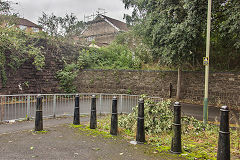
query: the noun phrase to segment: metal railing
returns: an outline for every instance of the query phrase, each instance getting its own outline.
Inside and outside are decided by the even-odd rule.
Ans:
[[[36,100],[37,94],[24,94],[20,95],[0,95],[0,120],[3,121],[34,118],[35,116]],[[111,113],[112,97],[116,96],[118,100],[118,113],[129,113],[133,110],[131,109],[136,106],[140,97],[139,95],[116,94],[94,93],[79,93],[80,99],[80,114],[90,114],[91,96],[96,94],[97,102],[96,100],[97,109],[97,113]],[[75,94],[41,94],[43,97],[43,117],[52,117],[66,115],[73,115],[74,107]],[[162,101],[163,99],[159,97],[147,97],[152,100],[158,102]]]

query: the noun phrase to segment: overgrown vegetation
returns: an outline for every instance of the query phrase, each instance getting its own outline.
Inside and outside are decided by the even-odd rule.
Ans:
[[[192,117],[184,116],[182,119],[182,148],[183,152],[180,156],[193,160],[198,159],[211,159],[215,160],[217,155],[217,145],[218,139],[219,127],[213,124],[209,124],[204,126],[203,122],[199,121]],[[153,146],[156,149],[152,152],[169,153],[171,144],[172,137],[172,133],[173,111],[170,109],[171,101],[167,100],[159,103],[155,103],[150,100],[146,99],[145,102],[145,117],[144,115],[146,140],[148,144]],[[127,115],[119,115],[119,134],[126,138],[130,140],[135,140],[137,123],[137,107],[133,107],[133,112]],[[231,152],[232,158],[240,158],[240,141],[239,130],[232,129],[230,130],[231,134]],[[110,128],[110,116],[105,117],[105,118],[98,120],[98,129],[109,132]]]
[[[44,67],[45,63],[45,57],[42,50],[41,51],[41,47],[35,46],[33,39],[33,35],[27,33],[19,29],[14,27],[10,27],[6,28],[0,27],[0,64],[1,78],[4,86],[6,85],[7,79],[6,72],[6,68],[9,67],[14,70],[16,71],[24,62],[30,58],[34,59],[33,60],[33,63],[35,66],[37,70],[41,70]]]
[[[154,64],[171,67],[180,66],[186,69],[191,69],[195,70],[203,68],[202,59],[205,55],[205,50],[207,6],[207,0],[134,0],[136,1],[129,0],[122,0],[125,5],[125,8],[133,8],[132,16],[125,15],[126,19],[132,26],[135,40],[139,41],[140,37],[142,43],[148,48],[147,52],[152,54]],[[239,38],[240,32],[239,28],[240,26],[240,1],[234,0],[214,0],[212,7],[211,45],[210,64],[211,70],[239,70],[240,66],[239,64],[240,54],[240,36]],[[128,37],[124,39],[127,41]]]
[[[52,13],[51,15],[47,15],[44,11],[42,17],[39,17],[38,22],[43,28],[45,32],[52,36],[62,36],[66,38],[68,37],[72,38],[72,36],[81,34],[81,32],[84,28],[85,27],[85,23],[81,21],[78,21],[77,17],[72,13],[71,14],[67,14],[63,17],[61,17],[57,16]]]
[[[7,81],[7,75],[6,71],[8,67],[13,70],[15,71],[27,60],[31,58],[33,59],[33,63],[37,70],[41,70],[44,67],[45,63],[45,57],[42,50],[42,47],[37,46],[34,39],[37,37],[37,34],[26,33],[26,32],[19,29],[14,25],[17,20],[17,14],[12,12],[11,4],[13,4],[11,2],[7,1],[0,1],[0,13],[1,11],[0,20],[0,70],[0,74],[2,81],[3,86],[5,86]]]
[[[125,46],[114,43],[110,45],[110,46],[97,49],[98,48],[91,48],[87,50],[84,50],[80,51],[78,61],[78,65],[82,68],[104,69],[139,69],[140,67],[140,62],[138,58],[133,56],[133,53]]]
[[[71,93],[75,92],[76,91],[76,87],[73,83],[78,73],[81,69],[90,69],[88,68],[95,69],[140,69],[141,65],[140,60],[136,57],[134,58],[133,54],[126,46],[113,43],[110,46],[102,48],[91,48],[83,49],[79,51],[79,55],[76,61],[69,64],[65,63],[64,69],[61,70],[57,72],[57,77],[60,81],[61,88],[66,92]]]
[[[76,87],[73,83],[75,79],[77,76],[79,70],[78,66],[74,63],[68,64],[65,63],[64,69],[59,70],[56,74],[56,76],[60,81],[60,85],[61,89],[68,93],[72,93],[76,92]]]

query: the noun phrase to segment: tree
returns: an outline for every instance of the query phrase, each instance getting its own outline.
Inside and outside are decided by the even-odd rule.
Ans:
[[[43,12],[43,13],[42,17],[39,17],[38,22],[41,27],[43,27],[43,30],[50,34],[51,36],[55,36],[59,35],[59,18],[52,13],[51,15],[47,15],[47,14]]]
[[[11,13],[11,9],[10,2],[8,1],[0,0],[0,14],[5,15],[7,15]]]
[[[214,11],[215,11],[212,18],[213,19],[212,40],[211,38],[212,44],[212,52],[216,53],[212,55],[212,59],[214,64],[218,64],[215,68],[231,70],[234,69],[239,69],[240,67],[239,63],[240,55],[240,5],[240,1],[236,0],[229,0],[219,6],[218,7],[215,3],[214,7]]]
[[[70,36],[81,33],[84,27],[84,23],[82,21],[78,21],[77,17],[72,13],[70,15],[68,14],[65,15],[65,17],[60,17],[56,16],[52,13],[51,15],[47,15],[44,11],[42,17],[39,17],[38,22],[44,29],[46,32],[53,36],[60,36],[58,35],[65,36]]]
[[[169,65],[176,65],[180,66],[184,64],[189,61],[189,59],[193,57],[192,55],[202,49],[204,44],[204,40],[202,35],[204,34],[204,30],[201,26],[206,20],[206,2],[203,0],[187,0],[183,1],[175,0],[155,0],[145,1],[139,0],[137,4],[132,1],[125,0],[125,7],[132,6],[134,7],[133,15],[131,16],[139,21],[138,29],[138,33],[144,37],[143,42],[149,45],[152,51],[153,56],[162,63]]]
[[[15,22],[18,15],[18,13],[14,13],[12,8],[12,4],[13,4],[11,1],[8,1],[0,0],[0,23],[1,25],[3,21],[9,21],[7,22],[11,24]],[[18,4],[19,3],[14,3],[14,4]]]
[[[196,61],[200,64],[204,56],[205,50],[206,22],[207,10],[207,0],[134,0],[136,1],[128,0],[122,0],[126,8],[133,8],[132,17],[125,16],[131,24],[136,24],[134,28],[135,28],[137,34],[142,37],[143,43],[147,44],[151,50],[153,57],[162,65],[167,65],[171,67],[178,67],[178,73],[177,98],[180,99],[180,86],[181,68],[188,65],[192,62]],[[228,69],[230,69],[230,65],[235,61],[236,65],[240,67],[239,62],[240,54],[239,56],[240,42],[239,34],[240,32],[240,0],[214,0],[213,3],[212,26],[212,51],[216,52],[213,57],[212,61],[215,65],[215,68],[225,66],[218,62],[224,62],[228,65]]]
[[[122,0],[126,8],[133,8],[132,17],[130,20],[135,21],[137,33],[142,36],[143,42],[149,46],[150,46],[153,56],[162,64],[173,66],[173,65],[182,66],[190,63],[194,60],[201,64],[202,58],[205,52],[206,19],[207,13],[207,0],[137,0],[133,1],[129,0]],[[240,12],[240,0],[213,0],[212,25],[212,50],[215,49],[214,52],[218,52],[215,57],[225,56],[231,51],[233,57],[239,56],[239,52]],[[224,46],[220,52],[219,46]]]
[[[59,17],[60,24],[64,34],[70,36],[74,35],[79,34],[81,33],[85,26],[83,22],[82,21],[78,21],[77,17],[72,13],[70,15],[66,14],[65,17]]]

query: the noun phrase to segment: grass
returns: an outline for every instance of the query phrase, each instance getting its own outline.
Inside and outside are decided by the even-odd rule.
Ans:
[[[218,126],[212,124],[208,125],[204,131],[204,129],[200,129],[197,131],[193,129],[193,126],[189,125],[187,126],[183,124],[182,127],[187,127],[187,131],[184,133],[182,133],[182,149],[183,153],[177,156],[182,157],[187,159],[194,160],[203,159],[216,160],[217,154],[218,130],[219,132]],[[156,152],[163,153],[169,153],[171,144],[172,134],[171,132],[164,132],[155,136],[154,134],[150,135],[146,134],[146,140],[148,144],[153,146],[153,152],[158,151]],[[239,149],[240,140],[239,131],[230,129],[231,135],[230,134],[231,142],[231,157],[235,160],[240,159],[240,147]],[[96,132],[104,133],[105,135],[109,134],[110,126],[110,121],[111,119],[109,115],[105,117],[98,120],[98,127]],[[120,128],[118,129],[119,135],[128,140],[134,140],[137,132],[129,129]],[[126,115],[118,115],[121,117]],[[89,129],[84,129],[87,130]]]
[[[217,160],[217,147],[219,132],[219,127],[215,124],[208,124],[206,128],[197,128],[190,124],[186,124],[182,123],[182,154],[174,156],[183,157],[187,159],[194,160],[202,159]],[[146,143],[152,146],[152,153],[156,152],[159,153],[169,153],[171,144],[172,136],[172,132],[165,131],[159,134],[149,134],[145,131],[146,137]],[[76,128],[88,134],[86,135],[99,136],[110,138],[116,138],[110,134],[111,115],[107,115],[97,120],[97,129],[90,129],[89,124],[77,125],[69,125],[73,128]],[[231,154],[231,158],[235,160],[240,160],[240,133],[238,129],[230,129],[230,135],[231,149],[230,147]],[[118,130],[118,135],[123,138],[127,140],[135,140],[136,132],[136,127],[132,127],[131,129],[127,129],[119,127]],[[119,120],[123,116],[127,115],[119,115]]]
[[[97,129],[90,129],[90,128],[89,126],[85,124],[81,125],[76,125],[70,124],[70,127],[75,128],[76,128],[80,131],[85,133],[90,136],[90,135],[95,137],[96,136],[101,136],[105,138],[112,138],[113,136],[109,134],[110,133],[105,130]]]
[[[34,134],[44,134],[48,132],[47,130],[44,130],[40,131],[33,131]]]

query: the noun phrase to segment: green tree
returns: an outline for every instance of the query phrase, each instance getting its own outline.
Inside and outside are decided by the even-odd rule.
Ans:
[[[142,64],[151,64],[153,61],[152,55],[149,48],[150,47],[143,43],[142,42],[142,37],[137,35],[136,35],[134,30],[130,30],[127,32],[123,32],[117,35],[114,41],[114,43],[119,44],[125,46],[126,46],[130,49],[133,54],[133,56],[139,58]]]
[[[11,9],[10,2],[8,1],[0,0],[0,14],[5,15],[9,15],[11,13]]]
[[[75,34],[80,34],[84,28],[85,27],[84,22],[80,21],[79,22],[77,18],[72,12],[70,15],[68,14],[65,15],[65,17],[59,17],[59,19],[60,25],[63,31],[63,35],[68,36],[77,35]]]
[[[142,36],[143,42],[149,46],[154,57],[162,64],[173,66],[183,66],[197,60],[200,65],[205,52],[206,19],[207,13],[207,0],[137,0],[133,1],[129,0],[122,0],[126,8],[133,8],[132,15],[130,20],[135,22],[135,28],[138,35]],[[212,51],[217,52],[215,59],[218,57],[225,57],[227,53],[231,50],[232,55],[231,56],[236,58],[239,54],[239,35],[240,21],[239,17],[240,11],[239,7],[240,5],[240,1],[236,0],[213,0],[212,25]],[[224,46],[221,51],[219,46]]]
[[[60,35],[59,34],[59,18],[52,13],[51,15],[47,15],[47,14],[43,12],[42,17],[39,17],[38,22],[38,23],[42,28],[43,26],[44,31],[46,31],[49,35],[54,36]]]
[[[42,17],[39,17],[38,21],[39,25],[43,27],[44,30],[52,36],[71,36],[76,34],[80,34],[81,32],[84,28],[85,27],[83,22],[82,21],[78,21],[77,17],[72,13],[70,14],[66,14],[65,17],[61,17],[57,16],[52,13],[51,15],[47,15],[44,11]]]
[[[216,3],[213,7],[214,11],[212,17],[213,21],[212,38],[211,40],[212,44],[212,52],[213,52],[212,56],[213,64],[216,64],[214,68],[221,69],[225,69],[229,70],[236,69],[240,69],[239,61],[240,57],[240,5],[240,1],[234,0],[230,0],[220,5],[216,5]]]
[[[183,1],[175,0],[167,0],[169,1],[162,0],[152,1],[154,0],[146,1],[140,1],[140,0],[135,3],[132,1],[124,0],[126,7],[130,6],[134,7],[134,9],[132,17],[138,20],[139,24],[136,27],[139,35],[143,35],[143,42],[150,46],[153,56],[162,63],[169,65],[181,65],[188,61],[193,57],[192,54],[200,52],[203,47],[204,43],[203,35],[205,30],[201,26],[206,20],[206,2],[203,0],[187,0]]]
[[[17,4],[19,3],[14,3],[10,1],[0,0],[0,23],[1,25],[4,21],[8,21],[6,22],[10,25],[14,23],[15,22],[18,15],[17,13],[13,12],[12,5],[13,4]]]
[[[74,85],[74,81],[77,76],[79,70],[78,66],[74,63],[68,64],[65,63],[64,69],[60,70],[56,73],[57,78],[60,80],[60,87],[63,91],[64,89],[64,92],[68,93],[72,93],[76,92],[76,86]]]

